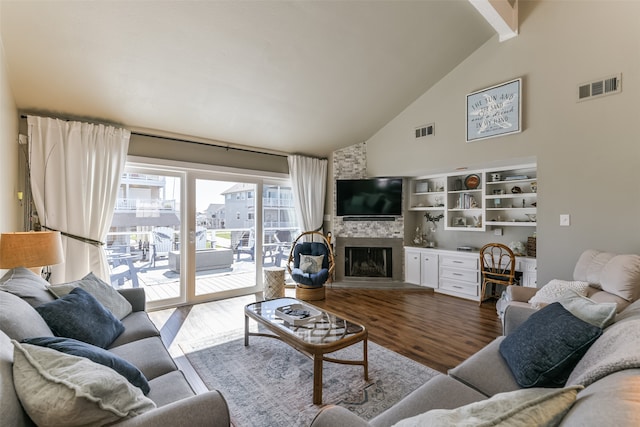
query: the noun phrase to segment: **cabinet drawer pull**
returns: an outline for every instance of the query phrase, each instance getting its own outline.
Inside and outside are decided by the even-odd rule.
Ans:
[[[462,289],[464,288],[460,286],[456,286],[454,285],[451,287],[458,289]]]
[[[462,264],[463,264],[463,261],[453,260],[453,263]]]

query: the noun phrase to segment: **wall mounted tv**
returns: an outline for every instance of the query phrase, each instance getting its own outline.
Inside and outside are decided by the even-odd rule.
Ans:
[[[336,180],[336,216],[351,217],[387,217],[402,216],[402,190],[403,178],[371,178],[369,179],[362,179]]]

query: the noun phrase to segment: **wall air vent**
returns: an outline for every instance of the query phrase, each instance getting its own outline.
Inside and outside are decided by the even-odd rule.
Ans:
[[[621,92],[621,74],[617,74],[600,79],[578,85],[578,97],[577,101],[579,102],[596,98],[608,95],[616,94]]]
[[[432,123],[431,124],[420,126],[415,128],[414,133],[416,141],[417,140],[425,137],[432,136],[435,134],[435,125],[436,124]]]

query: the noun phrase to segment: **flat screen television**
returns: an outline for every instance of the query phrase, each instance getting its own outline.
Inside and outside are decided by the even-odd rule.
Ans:
[[[352,216],[365,217],[388,216],[402,216],[402,178],[372,178],[368,179],[362,179],[336,180],[336,212],[337,216]]]

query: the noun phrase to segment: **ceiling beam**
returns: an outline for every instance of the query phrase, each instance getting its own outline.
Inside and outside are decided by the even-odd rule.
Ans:
[[[500,42],[510,39],[518,35],[518,0],[468,0],[482,15],[496,31],[498,33]]]

